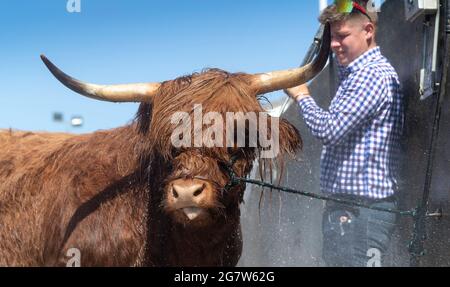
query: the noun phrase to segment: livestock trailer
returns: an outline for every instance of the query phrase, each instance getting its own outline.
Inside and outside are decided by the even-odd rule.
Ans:
[[[399,201],[399,209],[415,211],[414,216],[400,216],[389,250],[387,266],[450,266],[450,92],[450,4],[448,0],[386,0],[381,6],[379,16],[378,43],[383,53],[395,67],[399,75],[405,99],[405,127],[402,142]],[[321,256],[322,236],[321,229],[323,201],[307,197],[266,189],[262,192],[261,187],[252,185],[248,187],[242,211],[242,219],[244,242],[244,250],[239,266],[324,266]],[[282,112],[281,116],[287,119],[299,129],[304,141],[303,151],[297,155],[297,159],[288,163],[283,176],[282,185],[298,190],[320,193],[319,184],[321,144],[309,132],[300,115],[298,106],[287,100],[277,103]],[[331,57],[329,64],[310,85],[311,93],[321,107],[326,108],[337,88],[336,65]]]

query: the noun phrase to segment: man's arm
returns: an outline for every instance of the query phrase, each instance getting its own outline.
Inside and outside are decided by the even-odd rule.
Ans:
[[[297,100],[304,116],[305,122],[315,137],[321,140],[324,145],[337,145],[348,135],[359,127],[365,121],[373,116],[388,99],[387,92],[386,81],[373,70],[365,69],[353,76],[352,82],[338,95],[333,104],[328,111],[321,109],[312,98],[304,93],[306,89],[297,87],[286,91],[289,95]],[[299,92],[299,94],[294,94],[291,92]]]
[[[310,93],[307,84],[303,84],[289,89],[284,90],[286,94],[297,102],[304,98],[309,97],[310,97]]]

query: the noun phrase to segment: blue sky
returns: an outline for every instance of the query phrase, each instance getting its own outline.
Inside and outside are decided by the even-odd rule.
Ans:
[[[81,13],[69,13],[66,9],[67,0],[2,0],[0,12],[0,29],[2,62],[0,66],[0,128],[12,128],[21,130],[87,132],[99,129],[107,129],[123,125],[130,121],[138,108],[137,104],[118,104],[95,101],[78,95],[61,85],[48,71],[38,56],[43,53],[65,72],[82,80],[102,84],[164,81],[195,72],[207,67],[215,67],[234,72],[254,73],[295,67],[299,65],[318,27],[318,1],[310,0],[149,0],[81,0]],[[84,117],[84,127],[74,128],[69,125],[69,119],[77,114]],[[56,111],[64,114],[65,123],[52,122],[52,115]]]

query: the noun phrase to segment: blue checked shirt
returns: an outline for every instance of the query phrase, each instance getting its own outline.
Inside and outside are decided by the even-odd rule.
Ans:
[[[347,194],[371,198],[380,199],[393,195],[397,188],[397,172],[400,150],[399,143],[403,128],[403,98],[397,73],[386,58],[381,55],[380,48],[377,47],[366,52],[345,68],[340,66],[340,85],[336,95],[333,99],[328,110],[320,108],[311,97],[299,99],[299,105],[304,116],[305,122],[315,137],[321,140],[324,145],[321,158],[321,191],[327,193]]]

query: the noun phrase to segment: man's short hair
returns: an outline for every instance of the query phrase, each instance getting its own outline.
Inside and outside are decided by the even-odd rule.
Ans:
[[[332,4],[325,8],[321,14],[319,18],[320,23],[324,24],[329,23],[331,24],[335,22],[342,21],[346,21],[352,19],[362,18],[363,17],[367,19],[367,16],[358,10],[355,9],[352,13],[339,13],[335,4]],[[355,0],[355,2],[361,6],[365,9],[373,24],[377,26],[378,19],[378,15],[374,7],[371,6],[374,1],[364,0]]]

